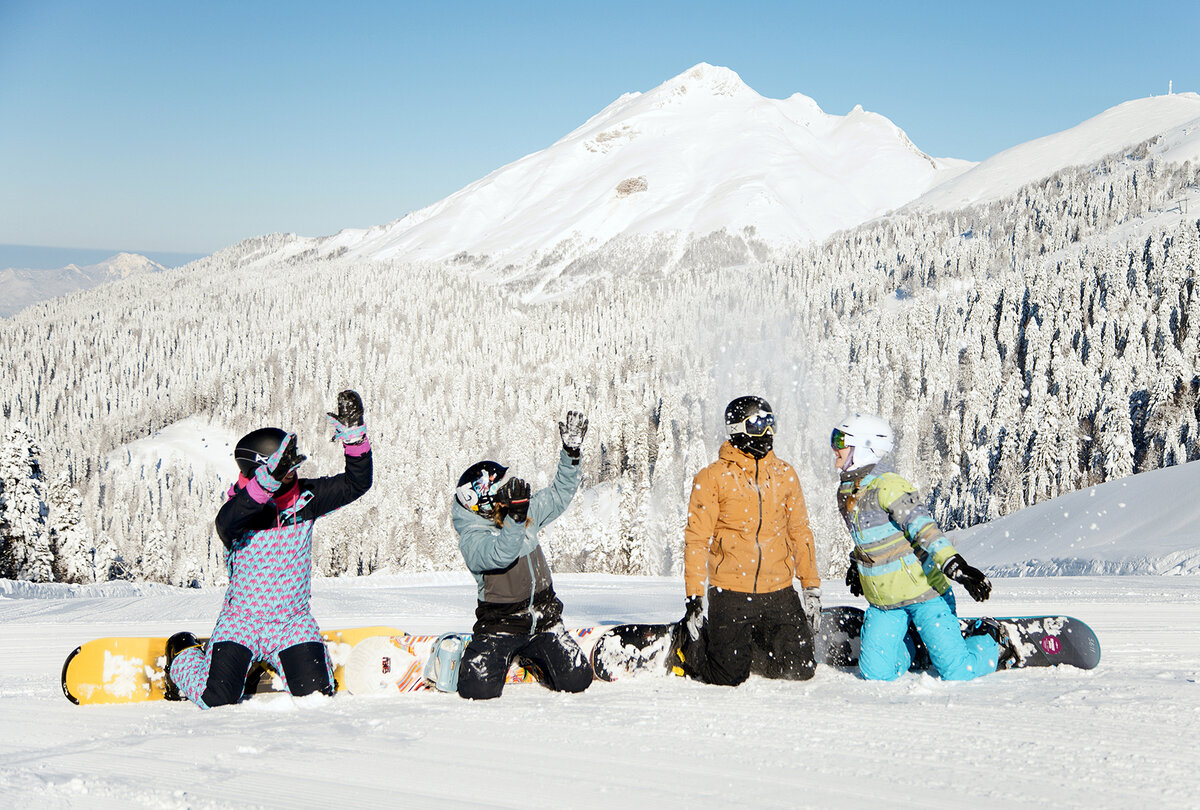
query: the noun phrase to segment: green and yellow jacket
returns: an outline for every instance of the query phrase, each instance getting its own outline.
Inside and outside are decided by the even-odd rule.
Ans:
[[[838,506],[856,545],[850,556],[857,565],[864,597],[874,606],[885,609],[902,607],[936,598],[950,587],[940,568],[957,552],[936,524],[914,486],[883,463],[843,473],[838,492]]]

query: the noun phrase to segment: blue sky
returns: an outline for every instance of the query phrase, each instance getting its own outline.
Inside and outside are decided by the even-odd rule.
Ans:
[[[1069,127],[1123,101],[1167,92],[1200,91],[1199,2],[1157,2],[1144,12],[1117,2],[896,3],[708,2],[302,2],[66,2],[62,0],[0,0],[0,244],[209,253],[251,236],[280,231],[313,236],[388,222],[440,199],[496,168],[549,145],[627,91],[646,91],[702,61],[731,68],[764,97],[808,94],[828,113],[845,114],[856,104],[892,119],[929,155],[980,160],[1019,143]]]

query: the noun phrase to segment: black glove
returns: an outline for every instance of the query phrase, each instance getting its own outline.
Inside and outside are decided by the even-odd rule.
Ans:
[[[365,438],[364,415],[364,410],[361,398],[357,392],[348,389],[339,393],[337,399],[337,413],[327,412],[328,420],[335,430],[331,441],[341,440],[345,444],[358,444]]]
[[[855,559],[851,558],[849,562],[849,566],[847,570],[845,582],[853,596],[861,597],[863,594],[857,563]]]
[[[703,598],[699,596],[691,596],[686,598],[685,605],[685,614],[679,623],[687,633],[691,641],[695,641],[699,639],[704,623],[704,613]]]
[[[981,602],[987,600],[990,595],[992,587],[990,582],[983,572],[969,565],[960,555],[956,554],[949,558],[943,566],[943,573],[951,579],[963,585],[974,601]]]
[[[579,411],[568,411],[565,421],[558,423],[561,438],[564,449],[570,457],[578,459],[581,455],[581,445],[588,428],[588,419]]]
[[[511,518],[522,525],[527,519],[530,497],[530,486],[520,478],[512,478],[501,487],[494,497],[495,503],[503,512],[504,517]]]

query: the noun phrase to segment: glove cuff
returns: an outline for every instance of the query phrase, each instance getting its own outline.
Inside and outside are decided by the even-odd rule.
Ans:
[[[282,482],[276,479],[264,464],[256,469],[254,479],[257,484],[265,491],[269,493],[275,493],[280,487]]]

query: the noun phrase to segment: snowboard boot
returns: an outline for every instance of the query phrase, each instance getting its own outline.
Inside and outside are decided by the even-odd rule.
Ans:
[[[666,664],[666,673],[680,677],[697,678],[696,663],[703,660],[706,655],[707,625],[702,619],[698,629],[699,634],[697,638],[693,638],[685,622],[677,623],[672,629]]]
[[[184,699],[170,676],[170,666],[179,653],[189,648],[202,646],[193,633],[181,632],[173,635],[167,640],[166,649],[163,683],[164,698],[169,701],[179,701]]]
[[[682,677],[686,675],[683,667],[685,660],[684,646],[688,638],[688,634],[682,622],[672,628],[670,645],[667,660],[667,670],[670,674]]]
[[[1024,663],[1024,657],[1021,652],[1020,642],[1016,634],[1009,625],[989,617],[984,617],[976,620],[975,628],[970,635],[988,635],[998,643],[999,647],[997,671],[1021,667]]]

